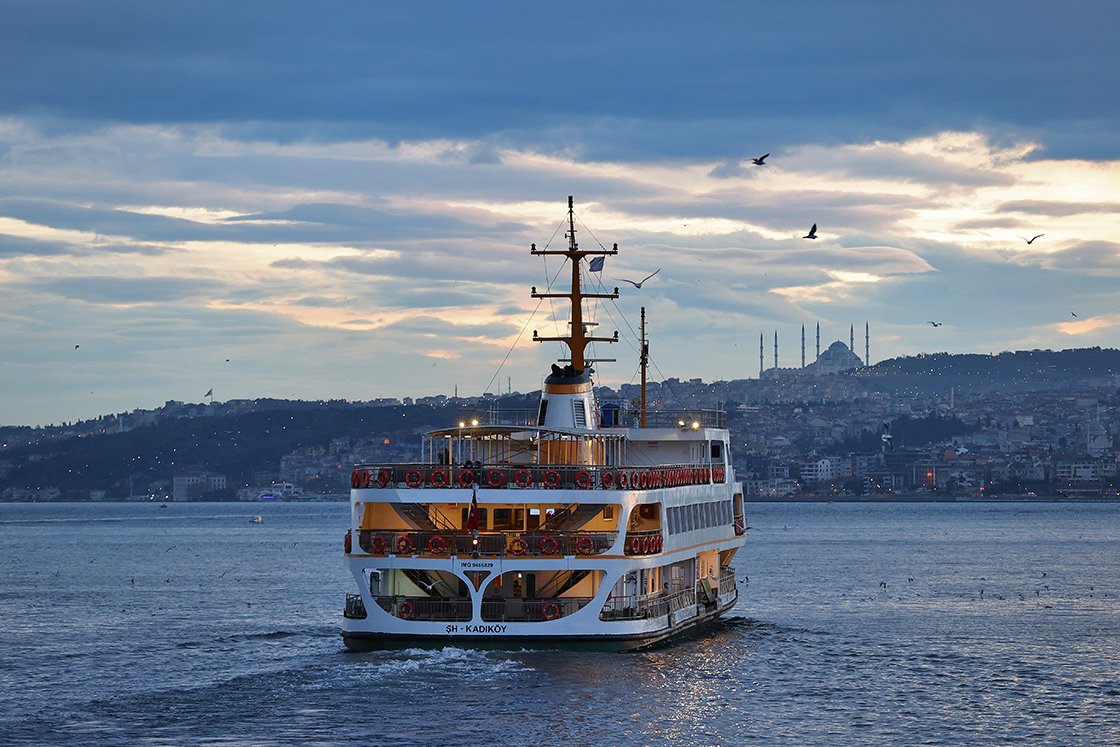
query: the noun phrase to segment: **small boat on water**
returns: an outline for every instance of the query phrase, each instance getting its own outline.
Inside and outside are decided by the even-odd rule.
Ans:
[[[415,463],[361,462],[351,472],[351,524],[344,541],[345,561],[359,590],[346,597],[341,634],[346,647],[356,651],[417,645],[608,650],[638,650],[699,630],[735,605],[739,596],[731,560],[747,538],[743,496],[730,456],[730,438],[723,411],[646,409],[644,381],[647,355],[643,312],[641,345],[642,397],[639,404],[599,401],[593,388],[594,360],[586,355],[590,342],[617,343],[618,337],[593,336],[594,323],[584,320],[584,299],[618,299],[619,292],[584,293],[583,277],[619,248],[581,249],[577,243],[573,201],[568,200],[566,249],[531,248],[533,255],[562,255],[571,266],[570,290],[532,292],[532,298],[570,300],[570,324],[566,335],[533,339],[563,343],[569,353],[545,378],[538,410],[521,417],[476,413],[423,435],[421,460]]]

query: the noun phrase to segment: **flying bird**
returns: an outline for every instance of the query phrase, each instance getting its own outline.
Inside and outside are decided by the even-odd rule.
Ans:
[[[814,223],[806,236],[802,237],[808,239],[815,239],[817,238],[816,234],[817,230],[817,224]]]
[[[928,323],[934,327],[942,326],[942,323],[934,321],[929,321]]]
[[[894,452],[894,447],[893,438],[890,432],[890,423],[883,423],[883,432],[881,436],[881,440],[883,445],[883,450],[887,452]]]
[[[75,344],[74,347],[74,349],[78,349],[80,346],[79,344]]]
[[[761,166],[765,165],[765,159],[771,154],[769,153],[756,158],[751,158],[753,165]]]
[[[1034,236],[1030,239],[1026,239],[1025,237],[1020,237],[1029,245],[1033,244],[1033,241],[1045,235],[1046,234],[1039,234]]]
[[[1077,318],[1077,314],[1073,312],[1071,312],[1071,315],[1075,318]]]
[[[616,279],[621,281],[630,283],[636,287],[636,288],[640,289],[645,282],[661,271],[659,267],[655,272],[647,276],[640,281],[636,282],[632,280],[626,279]]]

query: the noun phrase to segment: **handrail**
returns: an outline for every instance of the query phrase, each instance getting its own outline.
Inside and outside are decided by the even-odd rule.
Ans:
[[[522,465],[487,465],[475,467],[437,465],[421,463],[382,464],[376,463],[359,463],[351,473],[351,488],[428,489],[451,488],[514,489],[643,490],[727,482],[727,469],[723,463],[701,464],[670,464],[653,466],[579,465],[528,464]]]
[[[613,547],[619,532],[565,531],[483,532],[476,537],[464,530],[451,531],[415,530],[374,530],[365,529],[357,531],[357,545],[352,552],[376,555],[424,556],[496,556],[506,558],[527,557],[590,556],[600,554]]]

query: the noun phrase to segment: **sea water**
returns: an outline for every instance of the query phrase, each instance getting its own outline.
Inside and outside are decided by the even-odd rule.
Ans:
[[[149,504],[0,504],[0,744],[206,744],[595,745],[1120,744],[1120,505],[1113,503],[748,504],[749,539],[734,561],[741,589],[738,607],[708,634],[649,652],[624,654],[416,649],[362,654],[347,653],[338,634],[344,595],[356,590],[342,563],[342,539],[349,518],[346,503]]]

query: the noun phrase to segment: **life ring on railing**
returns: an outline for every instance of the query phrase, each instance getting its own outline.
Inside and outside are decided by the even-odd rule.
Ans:
[[[487,483],[490,488],[502,488],[506,483],[506,473],[502,470],[496,469],[492,469],[487,472]]]
[[[411,540],[407,535],[403,535],[397,540],[396,546],[397,554],[407,554],[411,552],[413,548],[413,544]]]
[[[392,471],[389,469],[384,467],[379,469],[376,478],[378,487],[384,488],[392,481]],[[368,476],[363,476],[364,487],[369,487],[369,481]]]
[[[528,544],[522,537],[516,537],[510,541],[509,547],[509,551],[512,555],[519,556],[524,555],[528,550]]]
[[[429,551],[435,554],[442,554],[446,551],[448,544],[445,538],[439,535],[434,535],[429,539],[428,546]]]
[[[403,601],[398,607],[398,617],[405,620],[411,620],[415,611],[413,605],[410,601]]]
[[[651,537],[647,535],[642,538],[641,543],[641,548],[642,554],[649,554],[651,550]]]
[[[383,535],[378,534],[373,537],[371,545],[372,552],[375,554],[382,554],[386,551],[387,545],[387,541]]]
[[[423,477],[418,470],[413,469],[408,471],[406,474],[405,481],[409,488],[419,488],[423,483]]]
[[[347,531],[344,537],[344,551],[346,554],[350,554],[352,549],[352,535],[351,530],[347,530]]]
[[[556,470],[546,470],[543,475],[543,481],[546,488],[557,488],[561,482],[561,474]]]
[[[473,470],[469,469],[463,469],[458,476],[458,483],[461,488],[469,488],[475,483],[475,474]]]
[[[586,489],[590,487],[592,482],[590,473],[585,470],[581,470],[576,473],[575,483],[578,488],[582,489]]]
[[[543,607],[542,614],[543,619],[547,621],[549,620],[553,620],[559,617],[561,611],[559,606],[553,602],[549,602]]]
[[[653,552],[658,553],[662,552],[663,546],[663,542],[664,540],[663,535],[656,535],[653,541]]]
[[[582,555],[589,555],[593,553],[595,549],[595,544],[593,539],[589,536],[583,536],[578,539],[576,547],[577,547],[577,552]]]
[[[640,554],[641,550],[641,539],[637,537],[633,537],[630,543],[630,548],[631,554],[635,555]]]
[[[532,473],[526,469],[522,469],[516,472],[514,479],[516,485],[521,488],[525,488],[532,484]]]
[[[447,472],[443,469],[436,469],[431,472],[429,476],[429,483],[432,487],[437,488],[444,487],[447,483]]]
[[[544,555],[556,555],[559,551],[559,542],[554,536],[547,536],[541,539],[540,544],[541,553]]]
[[[618,484],[620,489],[626,489],[628,484],[628,479],[626,470],[619,471],[618,480]]]
[[[360,474],[358,470],[353,470],[351,474],[351,488],[358,488],[360,484]]]
[[[602,487],[606,489],[609,489],[613,487],[615,481],[613,472],[609,470],[604,470],[601,474],[600,482]]]
[[[636,471],[632,471],[630,479],[630,485],[631,489],[640,489],[640,474]]]

